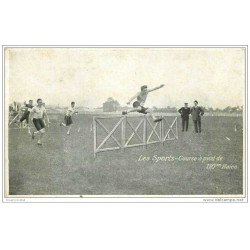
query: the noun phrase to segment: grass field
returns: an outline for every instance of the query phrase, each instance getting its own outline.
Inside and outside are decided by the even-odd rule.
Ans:
[[[178,117],[178,127],[179,139],[167,142],[163,145],[159,144],[153,144],[144,149],[138,147],[126,149],[125,152],[113,151],[99,153],[95,159],[93,155],[93,133],[90,129],[92,121],[92,115],[78,115],[74,122],[74,127],[70,136],[66,135],[66,129],[58,125],[62,117],[51,116],[52,124],[47,130],[43,146],[36,146],[36,140],[32,140],[25,129],[9,129],[9,195],[166,195],[243,194],[243,142],[242,117],[202,117],[202,134],[195,134],[191,118],[189,132],[181,132],[181,121]],[[210,160],[204,162],[175,160],[171,162],[165,161],[155,162],[151,160],[147,161],[137,161],[142,156],[152,159],[154,155],[165,157],[170,156],[177,159],[181,156],[198,157],[205,157],[222,156],[220,164],[228,164],[223,167],[216,166],[212,169],[207,168],[207,163],[215,163]],[[109,130],[113,125],[111,120],[108,125]],[[235,133],[235,124],[238,129]],[[101,135],[105,137],[105,132]]]

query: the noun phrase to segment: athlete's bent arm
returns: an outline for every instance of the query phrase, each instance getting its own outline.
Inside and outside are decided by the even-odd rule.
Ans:
[[[34,109],[32,108],[29,115],[29,124],[33,123],[32,122],[32,121],[34,114]]]
[[[139,96],[140,92],[139,91],[136,95],[129,99],[129,101],[127,103],[129,106],[130,102],[131,102]]]
[[[44,114],[46,118],[48,125],[50,123],[48,115],[46,111],[44,111]]]

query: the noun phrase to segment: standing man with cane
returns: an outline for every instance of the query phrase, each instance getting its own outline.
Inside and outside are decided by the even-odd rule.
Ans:
[[[178,111],[181,115],[182,121],[182,131],[183,133],[185,128],[187,132],[188,131],[189,117],[190,112],[190,108],[188,107],[188,103],[184,103],[185,107],[180,108]]]

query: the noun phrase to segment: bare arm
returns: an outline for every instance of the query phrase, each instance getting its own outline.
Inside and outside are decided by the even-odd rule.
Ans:
[[[48,123],[49,124],[50,123],[48,115],[46,111],[44,111],[44,116],[45,116]]]
[[[136,95],[129,99],[130,100],[126,103],[129,105],[131,101],[132,101],[138,97],[140,93],[139,91]]]
[[[151,92],[159,89],[165,86],[164,84],[163,84],[159,86],[148,90],[147,92]]]
[[[31,124],[33,117],[34,113],[34,109],[31,109],[29,117],[29,124]]]

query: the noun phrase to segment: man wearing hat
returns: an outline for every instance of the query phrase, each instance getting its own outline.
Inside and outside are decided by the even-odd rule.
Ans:
[[[185,128],[187,132],[188,131],[189,117],[190,112],[190,108],[188,107],[188,103],[184,103],[185,106],[179,109],[178,111],[181,115],[182,121],[182,131],[183,133]]]
[[[198,105],[198,101],[196,100],[194,101],[194,105],[191,109],[191,113],[194,124],[196,134],[197,132],[201,133],[201,116],[203,116],[204,112],[204,110],[200,107]]]

